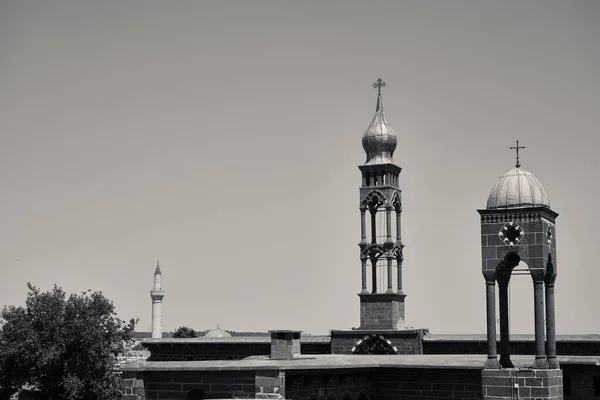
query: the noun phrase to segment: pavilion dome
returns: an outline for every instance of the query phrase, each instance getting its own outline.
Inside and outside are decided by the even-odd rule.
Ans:
[[[548,197],[540,181],[531,173],[518,166],[511,169],[500,177],[492,189],[489,195],[486,208],[489,210],[531,207],[539,207],[541,206],[550,208]]]
[[[226,331],[216,328],[206,333],[203,337],[210,338],[225,338],[232,337],[231,334]]]

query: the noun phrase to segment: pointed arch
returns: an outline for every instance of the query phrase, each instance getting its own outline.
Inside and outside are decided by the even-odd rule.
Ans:
[[[353,354],[398,354],[396,347],[392,345],[391,341],[385,339],[383,335],[367,335],[356,342],[355,346],[351,349]]]
[[[366,246],[361,252],[361,258],[365,258],[378,260],[382,255],[385,255],[385,250],[381,244],[373,244]]]
[[[396,212],[398,212],[402,211],[401,201],[399,191],[395,191],[392,196],[390,202],[390,203]]]
[[[365,197],[361,203],[361,207],[368,209],[372,211],[377,209],[382,206],[388,204],[388,200],[384,194],[379,190],[373,190]]]

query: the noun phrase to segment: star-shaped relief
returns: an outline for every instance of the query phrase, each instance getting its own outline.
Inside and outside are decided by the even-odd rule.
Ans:
[[[524,232],[522,228],[518,224],[514,222],[507,222],[501,229],[498,234],[499,238],[506,244],[510,246],[513,246],[519,243],[519,242],[524,236]]]

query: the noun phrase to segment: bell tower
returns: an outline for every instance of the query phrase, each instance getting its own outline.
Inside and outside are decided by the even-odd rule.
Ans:
[[[482,272],[486,282],[487,338],[487,358],[482,375],[482,383],[485,388],[484,399],[508,398],[515,395],[523,400],[562,398],[562,373],[557,359],[556,346],[554,287],[557,273],[556,254],[556,219],[558,214],[551,209],[545,190],[535,176],[521,167],[518,151],[524,148],[517,143],[513,148],[517,153],[516,165],[499,178],[488,197],[486,208],[478,211],[481,217]],[[529,370],[515,368],[511,360],[509,325],[509,299],[508,287],[510,280],[521,277],[515,275],[522,275],[533,282],[534,305],[535,359]],[[497,358],[496,315],[496,286],[498,291],[500,326],[500,359]],[[525,385],[514,386],[509,383],[516,378],[526,378],[534,375],[538,379],[535,391],[528,386],[529,380],[524,380]]]
[[[362,146],[366,153],[366,162],[359,166],[362,176],[362,183],[360,190],[361,239],[359,244],[362,276],[362,289],[360,293],[360,330],[391,330],[403,328],[405,315],[404,301],[406,296],[403,291],[402,282],[403,245],[401,239],[401,191],[399,187],[399,175],[402,169],[394,163],[393,156],[397,143],[397,136],[386,120],[383,109],[381,92],[386,83],[379,78],[372,86],[377,89],[376,113],[362,138]],[[370,279],[371,287],[367,287]]]

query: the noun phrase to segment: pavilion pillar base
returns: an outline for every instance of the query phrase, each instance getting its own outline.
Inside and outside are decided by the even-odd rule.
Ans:
[[[494,400],[502,398],[517,398],[521,400],[548,399],[555,400],[563,400],[563,377],[562,370],[558,369],[551,370],[545,369],[527,369],[512,368],[508,369],[486,369],[482,370],[482,392],[484,400]]]

